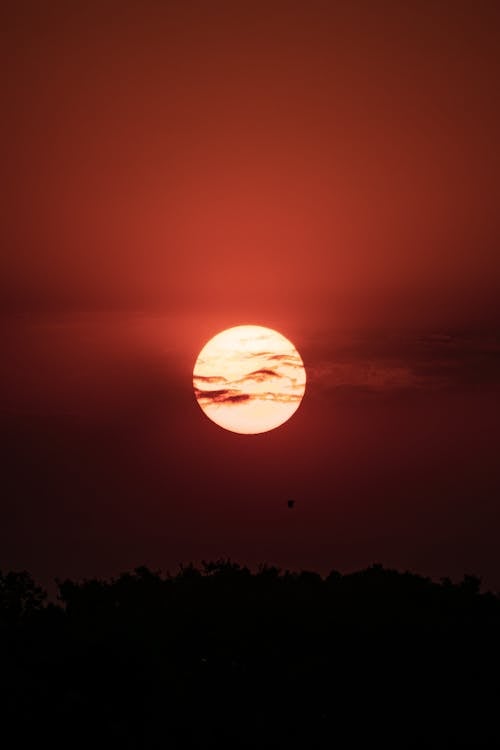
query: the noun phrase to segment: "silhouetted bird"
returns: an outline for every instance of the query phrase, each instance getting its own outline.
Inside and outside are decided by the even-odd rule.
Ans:
[[[295,501],[293,500],[288,500],[287,502],[287,506],[289,509],[293,509],[295,504]]]

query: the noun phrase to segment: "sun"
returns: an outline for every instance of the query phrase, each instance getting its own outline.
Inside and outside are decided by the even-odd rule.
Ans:
[[[256,325],[240,325],[222,331],[209,340],[198,355],[193,372],[193,385],[196,398],[201,409],[214,423],[227,430],[242,434],[257,434],[273,430],[287,421],[297,410],[305,393],[306,374],[303,362],[297,350],[289,340],[273,329]]]

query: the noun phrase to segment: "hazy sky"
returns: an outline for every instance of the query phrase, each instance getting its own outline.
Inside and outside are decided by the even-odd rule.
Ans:
[[[143,562],[165,568],[186,560],[229,555],[247,562],[265,560],[286,566],[348,569],[377,560],[435,575],[475,572],[500,589],[500,554],[495,533],[499,521],[500,265],[500,145],[500,6],[495,2],[122,2],[17,2],[2,10],[2,121],[0,126],[4,187],[1,208],[0,292],[1,318],[0,401],[5,484],[0,567],[28,567],[39,576],[109,574]],[[221,431],[203,416],[192,393],[191,372],[201,346],[220,329],[250,322],[277,328],[296,345],[307,367],[308,386],[302,407],[286,426],[254,439]],[[285,506],[290,496],[298,502],[292,513]]]

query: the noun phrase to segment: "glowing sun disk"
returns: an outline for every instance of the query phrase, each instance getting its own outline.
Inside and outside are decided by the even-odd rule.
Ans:
[[[299,353],[290,341],[273,329],[254,325],[243,325],[234,327],[221,332],[208,341],[199,354],[194,367],[193,386],[198,403],[205,414],[214,422],[225,429],[242,434],[255,434],[269,431],[283,424],[295,413],[299,406],[305,391],[306,377],[305,369]]]

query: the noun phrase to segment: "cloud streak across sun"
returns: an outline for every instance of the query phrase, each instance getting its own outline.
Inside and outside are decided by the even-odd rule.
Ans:
[[[293,344],[276,331],[258,326],[239,326],[222,332],[209,341],[200,353],[195,365],[193,376],[193,386],[198,403],[209,418],[221,426],[235,432],[251,434],[269,431],[282,424],[296,411],[304,394],[306,378],[303,362]]]

